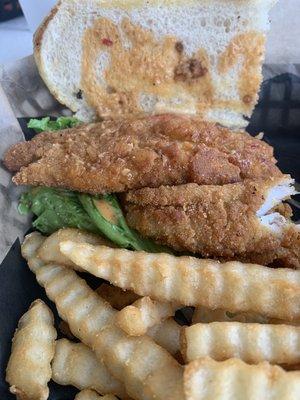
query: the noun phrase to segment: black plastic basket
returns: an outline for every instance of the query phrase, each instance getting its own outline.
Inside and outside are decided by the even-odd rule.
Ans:
[[[279,168],[286,173],[291,173],[298,183],[300,182],[300,159],[299,155],[300,141],[300,77],[289,73],[285,73],[265,81],[262,85],[260,95],[260,99],[256,107],[247,130],[252,134],[256,135],[260,132],[265,132],[264,139],[275,148],[275,155],[278,160]]]
[[[6,21],[14,18],[18,16],[22,15],[22,10],[18,1],[19,0],[0,0],[0,22]]]

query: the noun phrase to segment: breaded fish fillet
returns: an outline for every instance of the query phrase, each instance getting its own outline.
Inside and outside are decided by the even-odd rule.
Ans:
[[[224,186],[188,184],[174,187],[146,188],[129,192],[125,197],[126,218],[129,225],[139,231],[143,236],[151,238],[176,250],[201,254],[204,257],[216,257],[222,259],[232,259],[268,265],[276,262],[283,266],[300,268],[300,228],[289,221],[291,210],[289,206],[281,202],[294,194],[293,181],[288,175],[280,178],[274,178],[264,181],[255,181],[246,180],[242,183],[228,184]]]
[[[10,171],[19,171],[12,180],[17,184],[41,185],[66,188],[74,190],[92,193],[118,192],[145,187],[158,187],[162,185],[175,185],[193,182],[199,184],[212,184],[216,185],[239,182],[247,178],[255,179],[282,175],[276,165],[272,148],[260,140],[253,138],[245,132],[232,132],[215,124],[184,116],[161,115],[134,119],[111,121],[81,126],[63,131],[42,133],[38,135],[32,140],[14,145],[5,153],[4,162]]]

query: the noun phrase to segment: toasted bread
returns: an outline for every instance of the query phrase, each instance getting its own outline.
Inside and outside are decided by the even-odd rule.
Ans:
[[[257,101],[257,95],[262,78],[261,69],[265,45],[265,34],[269,27],[268,12],[276,0],[114,0],[65,0],[58,3],[36,32],[34,42],[35,59],[42,77],[55,97],[85,120],[89,121],[98,117],[104,118],[147,113],[153,114],[170,112],[200,115],[203,119],[234,128],[240,128],[248,125],[244,116],[250,116]]]

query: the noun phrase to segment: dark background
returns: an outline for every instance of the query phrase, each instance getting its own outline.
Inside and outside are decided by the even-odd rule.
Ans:
[[[23,14],[19,3],[17,0],[0,0],[0,22],[12,19]]]

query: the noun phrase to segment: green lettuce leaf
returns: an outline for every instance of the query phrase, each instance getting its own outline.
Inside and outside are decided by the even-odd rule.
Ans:
[[[38,187],[31,189],[21,196],[18,209],[21,214],[27,214],[31,212],[37,217],[33,222],[33,227],[44,234],[48,235],[62,228],[70,227],[77,228],[105,236],[120,247],[137,250],[142,250],[150,252],[171,252],[166,247],[158,245],[150,240],[140,237],[137,232],[128,227],[121,208],[115,195],[92,196],[87,194],[80,194],[72,191],[42,187]]]
[[[60,117],[55,120],[50,120],[50,117],[44,117],[46,118],[38,119],[32,119],[28,122],[27,127],[33,129],[38,133],[45,131],[55,131],[74,127],[81,123],[80,122],[77,118],[73,117]]]
[[[70,191],[43,187],[37,187],[30,190],[22,195],[20,201],[18,209],[21,214],[26,214],[31,212],[38,217],[33,222],[33,227],[47,235],[52,233],[61,228],[71,227],[86,230],[94,233],[98,233],[98,229],[83,208],[76,193]]]
[[[79,198],[85,210],[101,233],[120,247],[151,252],[163,252],[170,251],[165,248],[166,247],[160,246],[149,240],[140,237],[136,231],[128,227],[122,211],[119,204],[116,195],[108,194],[98,197],[80,193]],[[103,213],[103,204],[108,212],[109,218]]]

